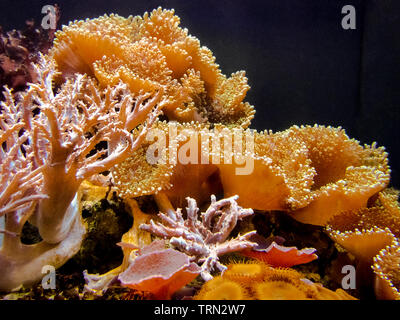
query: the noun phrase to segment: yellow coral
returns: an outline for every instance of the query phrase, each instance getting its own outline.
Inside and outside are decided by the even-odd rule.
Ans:
[[[272,281],[270,282],[266,281],[257,284],[253,287],[256,293],[256,298],[260,300],[306,300],[307,296],[305,292],[295,285],[289,282],[285,281]]]
[[[255,282],[262,280],[265,274],[265,269],[268,267],[262,263],[254,262],[249,262],[247,263],[233,263],[229,265],[227,269],[224,273],[224,278],[234,281],[240,284],[245,286],[254,281]]]
[[[249,88],[244,71],[234,73],[229,79],[222,74],[211,51],[200,44],[198,39],[188,34],[188,30],[180,27],[180,18],[174,14],[174,10],[158,9],[142,16],[124,18],[117,15],[107,15],[94,19],[72,22],[57,33],[53,48],[50,53],[57,63],[59,69],[65,77],[78,72],[94,76],[102,86],[114,85],[121,81],[127,84],[133,93],[150,92],[163,86],[170,101],[164,105],[164,113],[170,120],[187,121],[207,121],[247,127],[254,116],[254,107],[243,101]]]
[[[311,126],[293,127],[289,129],[293,135],[303,140],[308,148],[311,165],[315,168],[316,172],[311,196],[313,200],[306,207],[293,212],[293,217],[300,222],[318,225],[325,225],[330,218],[343,211],[359,209],[366,206],[369,198],[386,187],[390,178],[390,170],[388,165],[387,154],[382,147],[378,148],[375,143],[370,146],[360,146],[358,141],[348,138],[343,129],[315,125]]]
[[[352,300],[356,299],[339,288],[335,292],[325,288],[320,284],[304,279],[302,274],[293,269],[287,268],[273,268],[259,262],[252,261],[247,263],[233,263],[229,265],[227,270],[220,276],[218,276],[204,284],[200,291],[196,294],[195,299],[200,300],[204,300],[241,299],[269,300]]]
[[[344,211],[330,219],[326,228],[331,238],[360,259],[371,262],[373,257],[382,249],[391,244],[400,234],[400,211],[397,200],[397,191],[385,189],[377,195],[376,200],[371,206],[355,210]]]
[[[376,275],[375,286],[375,292],[378,299],[400,300],[400,268],[399,270],[400,262],[400,246],[398,242],[395,242],[394,244],[380,251],[378,255],[374,259],[374,263],[372,267]]]
[[[181,124],[173,122],[164,122],[158,121],[153,128],[153,133],[157,132],[157,137],[150,141],[144,142],[142,148],[138,148],[127,160],[115,166],[112,170],[113,178],[116,183],[115,188],[123,198],[157,194],[164,191],[175,206],[180,206],[187,196],[194,198],[200,202],[209,198],[211,194],[219,193],[221,188],[218,182],[218,177],[212,178],[218,167],[212,164],[202,164],[201,153],[201,144],[194,145],[194,149],[188,150],[192,153],[194,163],[182,164],[179,157],[185,152],[184,148],[190,146],[190,138],[200,139],[199,135],[203,132],[209,132],[207,126],[195,123]],[[150,149],[151,144],[154,148]]]
[[[315,171],[308,156],[308,152],[303,141],[296,137],[289,135],[287,131],[274,133],[270,132],[253,133],[254,139],[254,151],[250,150],[246,150],[246,156],[253,161],[254,165],[253,169],[249,174],[241,175],[236,174],[236,167],[232,165],[223,163],[217,166],[220,168],[221,179],[224,189],[224,196],[227,197],[235,194],[239,195],[239,204],[245,206],[261,210],[282,210],[287,211],[291,209],[305,207],[311,200],[310,193]]]
[[[346,230],[340,230],[336,225],[330,224],[327,228],[328,233],[333,240],[361,260],[370,263],[375,255],[383,248],[391,244],[396,239],[388,228],[382,229],[375,226],[371,227],[370,229],[346,228]]]
[[[240,284],[230,280],[220,277],[216,277],[205,284],[200,292],[195,296],[195,300],[244,300],[248,299],[247,292]]]

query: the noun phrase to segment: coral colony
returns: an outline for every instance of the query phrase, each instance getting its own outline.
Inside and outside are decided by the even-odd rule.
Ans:
[[[375,143],[363,146],[348,137],[343,129],[323,126],[294,126],[282,132],[248,130],[255,113],[254,107],[244,101],[249,88],[244,70],[227,77],[222,73],[211,51],[181,26],[173,10],[158,9],[142,16],[124,18],[114,14],[71,23],[55,33],[53,42],[36,46],[29,58],[12,46],[21,44],[19,32],[2,35],[0,45],[2,97],[0,109],[0,291],[5,299],[65,298],[98,299],[313,299],[353,300],[363,298],[365,291],[374,294],[377,299],[400,299],[400,210],[397,190],[388,187],[390,176],[387,153]],[[45,266],[55,267],[58,287],[70,282],[76,293],[65,296],[63,289],[40,290]],[[343,286],[342,266],[354,266],[354,285]],[[113,251],[113,258],[99,254]]]

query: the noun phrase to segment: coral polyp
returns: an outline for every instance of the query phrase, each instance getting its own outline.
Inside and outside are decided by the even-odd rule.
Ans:
[[[216,278],[209,281],[196,296],[195,299],[200,300],[244,300],[248,299],[248,295],[245,288],[239,283],[232,281],[228,279],[220,278]]]
[[[260,280],[264,277],[267,266],[261,263],[247,262],[249,263],[238,263],[230,264],[227,269],[224,273],[224,278],[229,279],[238,283],[245,285],[253,281],[255,282]]]
[[[256,293],[256,298],[260,300],[306,300],[307,296],[304,291],[303,291],[295,285],[289,282],[284,281],[280,280],[280,281],[263,282],[254,286],[254,290]]]

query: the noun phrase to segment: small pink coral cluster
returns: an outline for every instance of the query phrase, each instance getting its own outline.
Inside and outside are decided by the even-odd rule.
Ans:
[[[221,264],[218,257],[227,253],[251,248],[257,245],[248,240],[256,231],[249,232],[233,239],[227,240],[238,221],[253,214],[253,209],[244,209],[238,205],[236,201],[238,197],[235,196],[217,201],[215,196],[212,196],[210,206],[205,212],[201,213],[201,220],[198,220],[198,213],[199,209],[195,200],[191,198],[187,197],[188,205],[186,211],[187,219],[183,219],[182,212],[180,208],[168,216],[162,212],[158,215],[163,223],[156,223],[151,221],[149,225],[141,225],[141,229],[148,231],[159,237],[168,238],[171,245],[188,254],[195,261],[201,265],[201,276],[206,281],[212,279],[211,272],[214,268],[222,272],[227,268]]]

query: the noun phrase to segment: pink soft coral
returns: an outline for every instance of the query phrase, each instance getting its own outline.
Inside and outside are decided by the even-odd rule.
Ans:
[[[289,267],[310,262],[318,258],[318,257],[315,253],[316,249],[312,248],[306,248],[299,250],[296,246],[289,247],[283,246],[284,239],[280,237],[275,237],[267,239],[259,235],[255,235],[250,240],[255,242],[259,245],[251,249],[247,249],[240,252],[242,255],[262,261],[273,267]]]
[[[232,239],[228,238],[238,221],[253,214],[253,209],[244,209],[237,204],[238,195],[217,201],[215,196],[212,194],[210,206],[205,212],[201,213],[201,220],[198,220],[198,213],[199,209],[195,200],[188,197],[188,207],[186,208],[187,216],[186,220],[183,218],[181,209],[178,209],[174,212],[169,212],[169,216],[162,213],[158,215],[162,223],[151,221],[149,225],[141,225],[140,228],[162,238],[170,238],[169,243],[175,247],[191,256],[193,261],[201,264],[201,276],[206,281],[212,279],[211,272],[214,268],[220,271],[224,271],[227,268],[219,262],[219,256],[231,252],[238,251],[256,246],[257,244],[249,241],[249,238],[257,232],[255,231],[249,232]]]
[[[127,269],[122,273],[118,277],[122,285],[137,290],[152,293],[154,299],[170,299],[173,293],[195,278],[200,272],[201,268],[194,263],[190,261],[189,256],[183,253],[173,249],[164,249],[164,241],[154,241],[152,244],[140,250],[140,254],[132,261]]]

